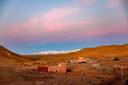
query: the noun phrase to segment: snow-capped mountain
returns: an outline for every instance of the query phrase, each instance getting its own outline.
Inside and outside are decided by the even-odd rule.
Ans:
[[[74,52],[80,51],[82,49],[78,49],[76,50],[63,51],[45,51],[34,53],[35,54],[64,54]]]

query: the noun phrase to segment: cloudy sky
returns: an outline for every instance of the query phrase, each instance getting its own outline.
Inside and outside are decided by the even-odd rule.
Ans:
[[[15,52],[20,53],[24,53],[22,54],[51,50],[70,50],[88,47],[92,47],[102,45],[119,44],[123,44],[128,43],[128,0],[0,0],[0,44],[10,49]]]

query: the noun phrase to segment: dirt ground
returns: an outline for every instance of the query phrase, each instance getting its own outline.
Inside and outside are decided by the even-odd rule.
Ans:
[[[98,76],[94,77],[88,76],[84,76],[76,74],[66,73],[68,74],[63,74],[47,73],[40,73],[31,71],[21,72],[16,72],[11,68],[0,67],[0,85],[108,85],[109,82],[111,82],[111,79],[107,80],[106,77],[104,80],[103,78],[99,76],[98,78]]]

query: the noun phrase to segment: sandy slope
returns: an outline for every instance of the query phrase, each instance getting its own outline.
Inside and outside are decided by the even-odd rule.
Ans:
[[[18,62],[27,61],[28,59],[24,57],[10,51],[2,46],[0,46],[0,65],[5,64],[3,65],[8,64],[12,64]]]
[[[82,57],[93,57],[97,58],[112,57],[127,57],[128,55],[128,44],[124,44],[126,45],[117,45],[105,46],[101,46],[93,48],[85,48],[79,51],[65,54],[49,54],[45,55],[47,54],[43,55],[19,55],[10,51],[2,46],[0,46],[0,59],[1,63],[4,62],[8,63],[11,62],[28,61],[32,60],[34,61],[36,60],[45,61],[49,63],[53,63],[65,61],[75,58]]]
[[[65,61],[75,58],[82,57],[94,57],[100,59],[106,57],[127,57],[128,55],[128,44],[124,44],[126,45],[118,45],[104,46],[100,46],[93,48],[85,48],[79,51],[65,54],[49,54],[45,55],[47,54],[43,55],[23,55],[30,58],[34,60],[42,60],[46,61],[50,63],[50,62],[53,63]]]

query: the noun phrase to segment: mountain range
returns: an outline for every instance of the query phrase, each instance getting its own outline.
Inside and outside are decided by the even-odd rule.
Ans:
[[[49,63],[53,63],[65,61],[76,58],[81,57],[93,57],[97,58],[101,59],[99,58],[110,57],[128,57],[128,44],[123,44],[125,45],[116,45],[100,46],[92,48],[87,48],[71,51],[58,51],[51,53],[51,51],[47,52],[44,52],[40,53],[40,52],[36,54],[27,55],[23,55],[15,53],[9,50],[2,46],[0,46],[0,64],[3,63],[9,64],[8,63],[20,62],[29,61],[27,62],[32,61],[45,61]]]
[[[64,50],[58,51],[40,51],[42,52],[32,53],[36,55],[39,54],[47,54],[45,55],[50,54],[65,54],[75,52],[80,51],[82,49],[77,49],[75,50],[63,51]]]

